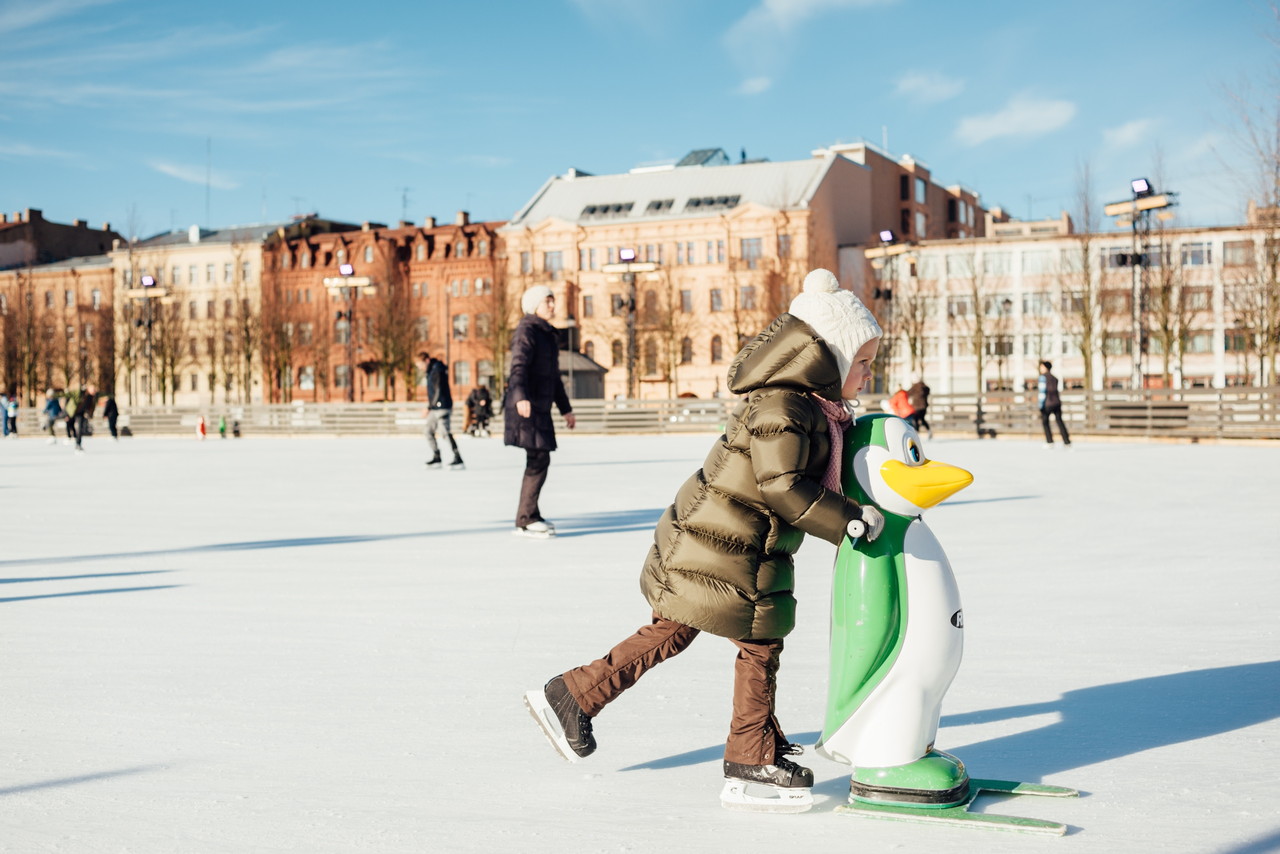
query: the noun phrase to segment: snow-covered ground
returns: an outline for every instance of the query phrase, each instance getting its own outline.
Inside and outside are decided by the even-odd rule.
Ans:
[[[971,469],[977,482],[928,515],[956,570],[965,604],[966,658],[945,703],[939,747],[958,753],[974,774],[1077,786],[1081,799],[1003,801],[992,810],[1055,819],[1071,826],[1065,839],[874,821],[832,814],[848,789],[844,767],[806,753],[817,777],[815,810],[795,817],[732,813],[718,806],[734,647],[710,635],[652,673],[597,719],[598,754],[571,766],[554,754],[521,705],[521,692],[598,655],[649,618],[637,581],[656,517],[703,457],[714,437],[564,437],[544,492],[543,509],[563,533],[552,542],[509,535],[523,456],[495,440],[461,440],[467,471],[425,471],[423,440],[127,440],[115,443],[96,435],[82,457],[39,439],[0,442],[0,845],[7,852],[766,852],[1260,852],[1280,849],[1280,639],[1279,447],[1100,443],[1047,451],[1035,442],[938,439],[930,455]],[[813,742],[824,712],[828,588],[834,548],[811,538],[798,556],[799,625],[783,654],[778,714],[793,738]]]

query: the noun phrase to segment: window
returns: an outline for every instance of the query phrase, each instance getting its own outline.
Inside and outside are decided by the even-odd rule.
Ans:
[[[475,317],[475,331],[478,338],[485,339],[490,337],[492,330],[492,315],[487,313],[478,313]]]
[[[693,311],[693,291],[688,289],[680,290],[681,308],[682,313],[691,314]]]
[[[74,308],[76,304],[75,301],[75,293],[71,290],[64,290],[64,302],[66,307],[70,308]]]
[[[477,244],[477,253],[479,257],[487,257],[488,253],[489,245],[487,240],[480,240]]]
[[[241,277],[242,281],[247,282],[250,280],[251,265],[249,261],[244,261],[241,265]]]
[[[469,314],[459,314],[452,317],[453,340],[464,340],[468,337],[470,321]]]
[[[594,361],[595,357],[595,346],[593,341],[586,341],[583,346],[583,354],[588,358]]]
[[[684,249],[685,245],[682,241],[676,243],[676,251],[675,264],[678,266],[684,264]]]
[[[950,254],[945,257],[945,263],[946,273],[948,277],[964,277],[971,276],[973,272],[973,260],[970,256]]]
[[[456,243],[454,255],[459,258],[467,256],[467,245],[465,240],[460,240]]]
[[[777,253],[779,258],[786,259],[791,257],[792,236],[788,234],[780,234],[777,239]]]
[[[693,360],[693,348],[692,339],[688,337],[684,337],[681,341],[681,364],[690,364]]]
[[[726,259],[725,241],[721,239],[716,241],[716,257],[717,263],[724,263]]]
[[[211,263],[206,265],[206,283],[213,284],[215,280],[215,265]]]
[[[471,367],[470,362],[464,361],[459,361],[454,363],[454,385],[461,387],[468,387],[472,384],[471,375]]]
[[[594,317],[594,297],[591,295],[584,295],[582,298],[582,317],[587,318]]]
[[[625,361],[623,343],[617,339],[611,342],[611,350],[612,366],[616,367],[623,365]]]
[[[1181,262],[1183,266],[1208,266],[1212,264],[1212,244],[1205,242],[1193,243],[1183,244],[1181,248]]]
[[[904,174],[900,175],[899,186],[900,201],[910,201],[910,177]]]
[[[1022,311],[1025,316],[1048,316],[1052,314],[1052,303],[1047,292],[1027,292],[1022,295]]]
[[[656,324],[658,319],[658,304],[657,293],[653,290],[646,290],[643,297],[643,322],[647,324]]]
[[[45,304],[46,308],[51,309],[54,307],[54,296],[52,291],[45,291]]]
[[[522,251],[520,254],[520,270],[521,274],[528,274],[532,272],[531,253],[528,251]]]
[[[300,267],[304,269],[310,268],[311,264],[311,252],[304,250],[301,255],[300,260]]]
[[[1130,266],[1130,258],[1132,254],[1129,247],[1120,246],[1104,247],[1100,252],[1100,260],[1102,268],[1112,269]]]
[[[176,265],[171,268],[171,274],[170,283],[175,286],[180,283],[180,272],[181,268]]]
[[[717,335],[712,337],[710,347],[710,356],[711,362],[717,364],[723,362],[723,346],[721,336]]]
[[[588,269],[589,259],[589,250],[584,247],[580,247],[579,252],[579,270],[584,270]]]
[[[299,343],[302,345],[309,345],[313,342],[314,330],[313,324],[309,322],[298,323],[298,329]]]
[[[1183,342],[1183,352],[1189,354],[1204,354],[1212,352],[1212,333],[1206,332],[1198,332],[1187,335]]]
[[[544,262],[543,267],[544,272],[552,276],[558,276],[563,269],[562,251],[550,251],[544,253],[543,258]]]
[[[193,373],[189,378],[189,387],[192,392],[198,391],[198,375]]]
[[[351,386],[349,365],[338,365],[334,367],[334,388],[346,389]]]
[[[762,256],[762,238],[741,238],[741,257],[747,269],[752,270],[758,269],[760,260]]]
[[[481,359],[477,361],[477,385],[490,386],[494,375],[494,366],[491,360]]]
[[[224,264],[223,277],[224,283],[229,283],[233,282],[233,264],[229,262]]]
[[[188,345],[188,350],[190,358],[195,359],[198,357],[198,340],[194,337],[189,339]]]
[[[341,344],[349,343],[351,335],[351,324],[345,317],[337,320],[335,324],[335,339],[336,343]]]
[[[723,310],[722,293],[720,289],[710,289],[710,310],[713,312],[719,312]]]
[[[314,391],[315,386],[315,374],[313,366],[301,366],[298,370],[298,386],[300,390]]]
[[[188,284],[193,285],[197,284],[198,279],[197,276],[197,265],[188,265]]]
[[[425,242],[419,242],[415,248],[415,254],[416,260],[421,261],[426,259],[426,246]]]
[[[101,308],[102,300],[101,290],[97,289],[93,289],[91,292],[91,304],[93,309],[97,310]]]
[[[1105,353],[1112,356],[1125,355],[1129,353],[1131,337],[1127,334],[1109,334],[1104,337],[1103,348]]]
[[[232,305],[232,300],[228,298],[224,300],[224,312],[223,314],[224,318],[228,318],[232,317],[233,312]]]
[[[364,249],[364,259],[365,263],[372,263],[374,259],[374,249],[372,245],[367,245]]]
[[[925,204],[927,200],[927,182],[923,177],[915,177],[915,201],[920,204]]]
[[[750,285],[744,285],[739,288],[739,307],[744,310],[756,310],[756,294],[755,287]]]
[[[1223,266],[1244,266],[1249,264],[1253,261],[1254,244],[1250,241],[1235,241],[1223,243]]]
[[[1011,254],[1007,252],[985,252],[983,258],[983,273],[990,275],[1006,275],[1010,273],[1012,268],[1011,259]]]
[[[947,313],[949,318],[966,317],[970,315],[972,310],[969,298],[965,296],[950,296],[947,302]]]
[[[415,340],[419,342],[425,342],[429,340],[429,317],[421,316],[415,319]]]
[[[1027,250],[1022,253],[1022,273],[1027,274],[1042,274],[1051,272],[1051,253],[1046,250]]]
[[[927,216],[922,212],[917,212],[914,214],[915,222],[915,233],[918,238],[925,238],[927,235]]]
[[[653,375],[658,373],[658,358],[656,342],[652,339],[645,339],[643,346],[643,370],[646,375]]]
[[[611,315],[616,317],[624,314],[626,310],[626,301],[621,294],[611,294]]]
[[[93,339],[94,328],[92,322],[85,322],[83,329],[83,336],[86,341],[92,341]]]

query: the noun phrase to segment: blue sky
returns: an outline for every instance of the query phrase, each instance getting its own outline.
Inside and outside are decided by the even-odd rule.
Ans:
[[[355,222],[451,217],[463,208],[475,219],[507,219],[551,176],[571,167],[608,174],[709,146],[774,160],[804,159],[814,147],[863,139],[925,162],[941,184],[962,183],[1021,218],[1075,209],[1080,162],[1089,163],[1096,202],[1124,199],[1130,177],[1163,175],[1163,188],[1180,191],[1179,225],[1230,224],[1244,218],[1237,122],[1228,93],[1276,98],[1277,29],[1271,7],[1261,0],[1081,0],[1042,3],[927,0],[503,0],[488,2],[291,3],[233,0],[204,4],[133,0],[0,0],[0,211],[39,208],[57,222],[79,218],[143,236],[196,223],[215,226],[280,220],[305,211]]]

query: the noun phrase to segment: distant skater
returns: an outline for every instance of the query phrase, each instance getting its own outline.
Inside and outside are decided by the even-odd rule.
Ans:
[[[1040,374],[1037,385],[1040,413],[1047,446],[1051,447],[1054,443],[1050,425],[1050,415],[1055,418],[1064,446],[1070,446],[1071,442],[1068,431],[1063,421],[1057,379],[1051,372],[1052,364],[1048,360],[1040,362]]]
[[[465,467],[450,425],[453,403],[449,386],[447,366],[441,361],[432,357],[427,351],[420,351],[418,355],[419,368],[425,372],[428,405],[424,413],[426,420],[426,436],[433,455],[427,463],[428,468],[441,468],[443,463],[436,434],[442,431],[453,450],[453,459],[449,465],[450,469],[459,470]]]
[[[932,438],[931,427],[926,419],[930,392],[930,387],[920,378],[908,390],[908,399],[913,411],[907,419],[918,432],[927,431],[928,438]]]
[[[91,383],[81,393],[72,417],[68,422],[74,424],[72,428],[75,442],[75,452],[79,454],[83,453],[82,439],[85,434],[91,431],[90,423],[96,406],[97,398],[97,386]]]

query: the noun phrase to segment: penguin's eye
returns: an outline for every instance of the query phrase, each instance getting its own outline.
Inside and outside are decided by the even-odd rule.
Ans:
[[[922,465],[925,461],[924,453],[918,442],[913,438],[908,437],[906,441],[905,453],[907,464],[914,465]]]

